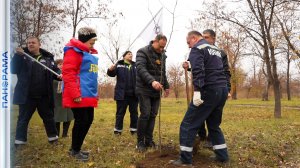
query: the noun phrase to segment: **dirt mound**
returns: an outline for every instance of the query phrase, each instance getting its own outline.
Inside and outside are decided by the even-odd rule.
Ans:
[[[161,151],[158,149],[152,152],[149,152],[145,154],[145,159],[140,161],[136,164],[136,168],[179,168],[169,163],[171,159],[172,160],[175,160],[179,158],[179,151],[176,149],[179,147],[167,146],[161,146]],[[196,168],[201,168],[214,167],[218,165],[212,161],[209,158],[209,153],[208,155],[207,152],[199,152],[193,156],[193,166]],[[210,154],[212,154],[211,150]]]
[[[168,146],[162,146],[161,149],[161,151],[158,149],[152,152],[149,152],[145,154],[145,159],[137,163],[136,164],[136,168],[151,168],[168,167],[173,167],[169,163],[170,160],[174,160],[178,158],[179,154],[179,152],[174,148],[176,147]]]

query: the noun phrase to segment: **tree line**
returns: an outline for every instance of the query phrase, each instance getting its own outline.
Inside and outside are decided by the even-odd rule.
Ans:
[[[300,11],[300,2],[296,0],[237,0],[233,1],[216,0],[212,1],[204,1],[203,9],[199,9],[195,17],[191,19],[190,29],[203,30],[209,28],[214,29],[217,34],[217,45],[227,53],[232,76],[231,80],[232,88],[232,99],[255,97],[267,101],[274,97],[275,104],[274,109],[274,115],[277,119],[281,117],[281,99],[286,97],[289,101],[294,97],[299,97],[300,83],[299,75],[300,69],[300,45],[299,41]],[[105,55],[113,62],[119,59],[120,51],[122,46],[126,47],[130,46],[130,40],[126,41],[122,39],[120,33],[115,33],[111,31],[118,26],[120,18],[125,17],[122,13],[115,11],[111,6],[112,0],[97,1],[85,0],[11,0],[11,36],[12,42],[18,45],[24,45],[27,36],[37,36],[43,41],[53,43],[48,49],[55,53],[61,53],[62,43],[63,39],[59,35],[60,31],[62,27],[72,27],[72,36],[74,37],[78,27],[81,23],[97,18],[102,19],[108,27],[109,33],[101,33],[108,41],[110,47],[102,46]],[[186,97],[186,89],[184,76],[184,72],[179,62],[177,65],[168,65],[168,76],[175,98]],[[109,98],[112,97],[114,82],[113,80],[106,80],[99,82],[99,86],[103,91],[101,96]],[[247,66],[251,66],[251,71],[246,72],[242,63],[246,58],[249,62]],[[173,10],[169,12],[173,14],[173,26],[176,13],[177,0]],[[291,74],[291,66],[293,64],[298,68],[292,70],[295,74]]]

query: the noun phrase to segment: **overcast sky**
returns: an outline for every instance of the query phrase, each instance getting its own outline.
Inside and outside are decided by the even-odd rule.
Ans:
[[[172,14],[169,13],[168,10],[173,11],[175,0],[150,0],[114,0],[112,4],[114,9],[123,13],[125,20],[120,24],[122,27],[122,33],[130,37],[132,42],[144,28],[151,19],[154,14],[162,7],[166,7],[163,10],[163,33],[169,38],[172,28]],[[179,0],[175,12],[175,17],[173,34],[171,38],[170,43],[167,49],[167,65],[176,64],[185,60],[185,57],[188,52],[188,47],[186,43],[186,35],[189,30],[190,22],[194,19],[195,15],[195,10],[201,9],[202,4],[202,0]],[[136,50],[148,44],[142,38],[138,38],[131,49],[135,58]],[[150,14],[149,9],[151,12]]]

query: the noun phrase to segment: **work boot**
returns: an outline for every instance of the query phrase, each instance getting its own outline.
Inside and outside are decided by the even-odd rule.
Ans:
[[[173,164],[171,165],[186,167],[193,167],[191,163],[185,163],[180,160],[182,159],[177,159],[179,160],[171,160],[169,163]]]
[[[151,148],[155,149],[156,147],[156,145],[154,141],[147,142],[146,140],[145,145],[147,148]]]
[[[224,164],[229,162],[229,159],[224,160],[226,159],[221,159],[216,156],[217,155],[212,155],[211,157],[210,155],[210,160],[221,163],[225,163]]]
[[[68,130],[70,125],[70,121],[66,122],[63,122],[63,130],[62,137],[68,137],[68,136],[67,133],[68,135]]]
[[[142,141],[140,141],[140,143],[139,141],[136,147],[136,148],[139,152],[143,152],[146,151],[146,146],[144,142]]]

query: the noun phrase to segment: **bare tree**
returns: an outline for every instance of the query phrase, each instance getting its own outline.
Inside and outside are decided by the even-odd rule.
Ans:
[[[277,8],[280,4],[280,1],[272,0],[274,1],[251,0],[247,0],[247,4],[250,10],[247,14],[247,18],[240,18],[236,13],[232,13],[229,15],[222,13],[218,16],[227,21],[238,25],[246,31],[249,37],[253,39],[264,51],[263,56],[264,60],[266,64],[266,69],[268,76],[269,80],[273,86],[273,90],[275,99],[275,103],[274,114],[275,118],[280,118],[281,116],[280,83],[277,70],[277,60],[275,56],[275,49],[276,49],[274,44],[273,39],[276,34],[276,28],[274,15]]]
[[[71,21],[71,24],[67,24],[67,26],[72,26],[72,37],[75,37],[75,34],[77,30],[78,25],[83,21],[89,19],[101,18],[104,19],[114,17],[116,14],[109,7],[110,2],[111,4],[111,0],[98,1],[88,0],[63,0],[64,7],[65,5],[64,11],[67,17],[67,19]]]
[[[194,21],[191,25],[192,29],[200,30],[209,29],[213,29],[217,33],[217,37],[216,42],[219,48],[223,49],[227,55],[228,59],[229,66],[231,73],[231,91],[232,99],[237,100],[237,86],[239,81],[239,77],[241,77],[237,74],[240,64],[239,66],[244,51],[241,50],[245,48],[245,38],[246,40],[245,32],[240,28],[234,24],[227,25],[225,26],[223,20],[217,17],[218,11],[224,11],[225,7],[222,0],[217,0],[212,3],[206,3],[204,4],[207,10],[202,11],[198,11],[198,16],[194,20]]]
[[[245,38],[244,33],[241,29],[237,28],[236,31],[232,31],[228,30],[227,32],[222,30],[222,34],[219,38],[219,46],[227,53],[228,61],[231,73],[231,84],[232,92],[231,90],[232,99],[236,100],[237,98],[237,86],[239,82],[239,77],[237,69],[241,68],[240,67],[240,63],[242,56],[242,51],[245,47],[245,42],[246,36]]]
[[[112,64],[114,64],[119,60],[121,59],[121,53],[124,52],[126,51],[124,50],[129,50],[131,49],[127,47],[130,45],[130,41],[129,40],[127,44],[122,34],[120,26],[119,28],[117,22],[107,22],[107,32],[101,34],[103,38],[104,39],[99,39],[104,41],[101,43],[102,53],[103,51],[104,55],[108,57]]]
[[[181,96],[180,95],[181,91],[184,84],[183,79],[183,69],[180,63],[176,65],[174,64],[169,67],[167,72],[168,80],[170,84],[170,86],[174,92],[176,100],[177,99]]]
[[[45,0],[11,0],[11,20],[12,36],[12,40],[21,46],[25,44],[25,40],[30,36],[35,36],[43,40],[46,36],[59,29],[59,25],[62,23],[65,16],[63,12],[58,6],[57,1]]]
[[[286,61],[287,65],[286,72],[286,88],[287,96],[288,100],[291,100],[290,80],[290,68],[292,59],[295,58],[291,53],[291,52],[295,53],[300,59],[300,54],[298,50],[295,49],[296,45],[296,34],[297,34],[295,30],[299,30],[299,25],[298,25],[300,22],[298,21],[300,18],[296,13],[297,13],[296,9],[299,8],[300,3],[296,4],[297,3],[288,3],[281,5],[283,6],[277,10],[279,10],[283,11],[275,14],[277,20],[280,26],[281,32],[277,35],[280,37],[278,41],[280,49],[282,54],[286,54]],[[285,38],[286,42],[283,41]]]
[[[172,38],[173,30],[174,32],[175,17],[176,8],[178,3],[178,0],[175,0],[174,7],[173,5],[173,9],[172,11],[165,6],[162,2],[163,1],[159,0],[160,4],[172,15],[172,24],[171,31],[169,35],[169,39],[167,43],[166,48],[167,49],[170,42]]]
[[[282,1],[284,2],[279,3],[278,8],[275,10],[278,12],[274,13],[274,14],[280,26],[282,33],[283,36],[292,52],[295,53],[300,59],[300,50],[297,50],[297,48],[300,48],[299,43],[297,45],[297,41],[299,40],[296,39],[292,30],[295,30],[295,28],[299,30],[299,23],[300,16],[299,18],[300,11],[299,13],[300,7],[300,1],[296,1],[290,2]]]

